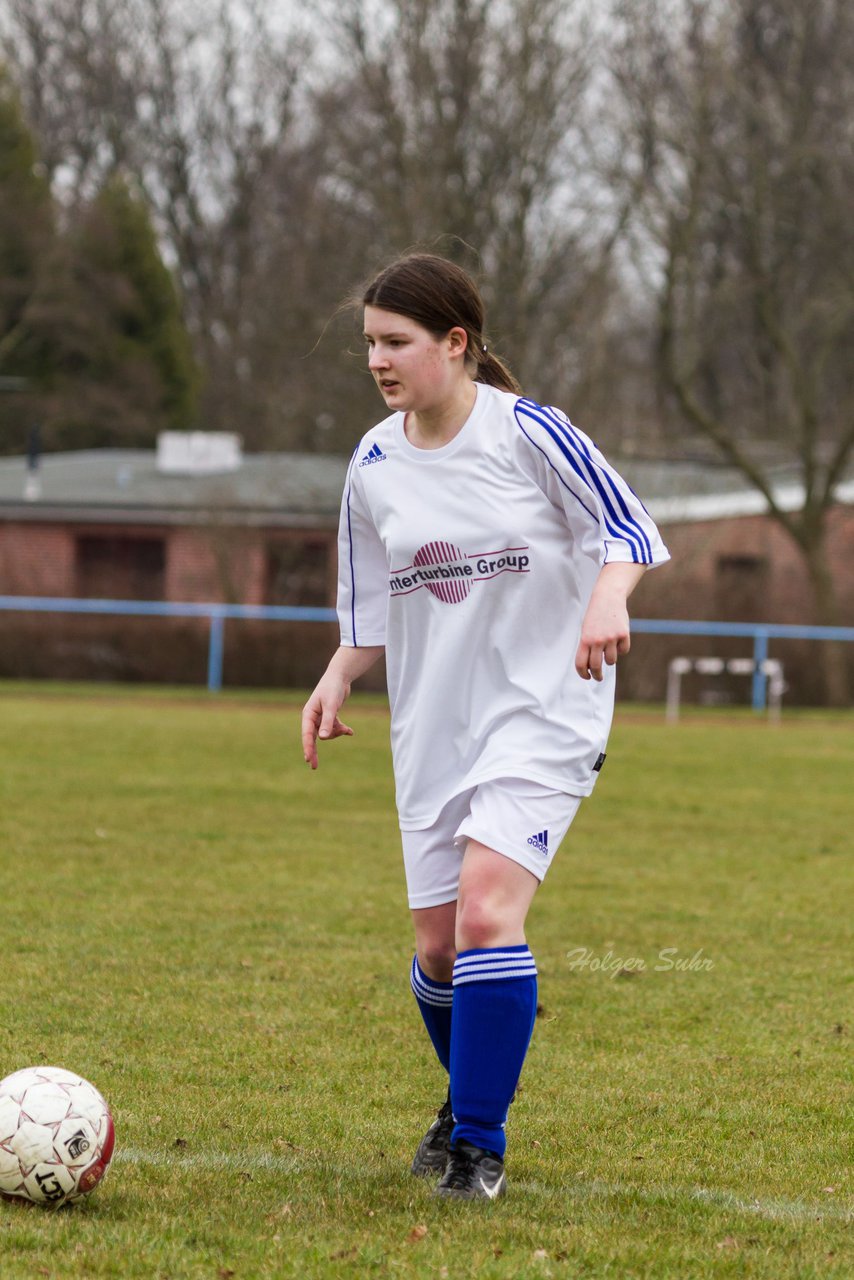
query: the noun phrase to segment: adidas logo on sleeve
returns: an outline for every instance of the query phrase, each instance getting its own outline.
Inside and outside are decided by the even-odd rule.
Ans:
[[[549,852],[548,845],[548,831],[544,830],[528,838],[527,844],[535,848],[541,853],[547,856]]]
[[[359,467],[363,467],[387,460],[387,455],[382,451],[377,443],[374,443],[371,448],[362,458],[359,463]]]

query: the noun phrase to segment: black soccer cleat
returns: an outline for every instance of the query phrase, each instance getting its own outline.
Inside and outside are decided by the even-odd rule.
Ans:
[[[420,1143],[411,1165],[411,1171],[415,1176],[424,1177],[443,1173],[448,1162],[451,1134],[455,1123],[449,1098],[438,1111],[437,1117],[430,1126]]]
[[[506,1193],[506,1178],[503,1160],[494,1154],[462,1140],[450,1149],[446,1170],[434,1191],[437,1196],[467,1200],[478,1199],[496,1199]]]

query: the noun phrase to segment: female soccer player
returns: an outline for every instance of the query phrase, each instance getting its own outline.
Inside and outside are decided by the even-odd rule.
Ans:
[[[386,652],[397,804],[416,947],[409,979],[432,1043],[450,1078],[449,1097],[423,1139],[411,1171],[441,1174],[436,1194],[463,1199],[494,1198],[505,1192],[505,1122],[532,1033],[537,1003],[536,965],[525,939],[525,919],[533,897],[584,796],[590,794],[604,760],[614,701],[614,663],[629,650],[628,595],[647,569],[670,558],[646,509],[589,439],[560,411],[524,397],[510,371],[487,348],[482,300],[468,273],[441,257],[412,253],[383,270],[364,292],[364,326],[371,372],[390,414],[363,438],[351,459],[342,502],[339,541],[340,646],[303,710],[304,759],[317,768],[317,742],[353,733],[338,715],[353,682]]]

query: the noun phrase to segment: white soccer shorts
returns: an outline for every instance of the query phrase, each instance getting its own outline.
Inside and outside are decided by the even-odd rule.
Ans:
[[[463,858],[467,841],[473,839],[528,869],[541,881],[578,810],[582,797],[553,790],[535,782],[514,778],[503,778],[488,781],[465,791],[448,802],[433,825],[421,830],[401,831],[409,905],[413,910],[456,901]]]

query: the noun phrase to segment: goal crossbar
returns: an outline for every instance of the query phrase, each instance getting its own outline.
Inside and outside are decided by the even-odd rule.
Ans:
[[[692,658],[679,656],[669,661],[665,714],[668,723],[676,723],[679,718],[682,678],[693,671],[702,675],[721,675],[726,674],[752,677],[758,672],[768,680],[768,708],[769,722],[779,722],[782,698],[785,687],[782,663],[776,659],[731,658],[727,659],[712,656]]]

